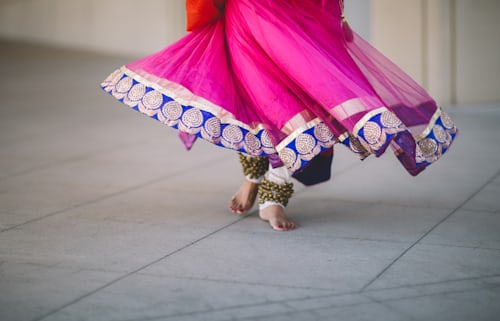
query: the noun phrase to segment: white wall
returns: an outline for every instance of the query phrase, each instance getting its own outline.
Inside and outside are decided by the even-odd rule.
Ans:
[[[455,52],[456,56],[456,99],[460,102],[464,101],[468,102],[500,100],[500,83],[499,79],[500,71],[500,0],[456,0],[456,19],[457,23]]]
[[[185,0],[22,0],[0,0],[0,37],[23,40],[116,53],[140,55],[150,53],[177,39],[185,33],[185,15],[184,6]],[[346,2],[346,15],[354,29],[366,39],[370,39],[370,0],[356,0]]]
[[[423,60],[423,35],[422,6],[419,0],[372,0],[372,33],[374,45],[398,65],[400,66],[421,84],[424,84],[424,74],[422,66]]]
[[[372,37],[371,32],[371,7],[370,0],[352,0],[350,1],[346,1],[345,4],[344,13],[351,27],[366,40],[370,41]]]
[[[346,15],[353,28],[422,84],[441,103],[500,102],[500,86],[497,78],[500,73],[500,0],[346,0]],[[127,55],[141,56],[157,51],[185,34],[185,21],[184,0],[0,0],[0,37]]]
[[[456,62],[454,56],[456,52],[453,48],[455,30],[453,20],[452,0],[439,0],[431,3],[427,1],[426,12],[423,18],[426,26],[424,29],[425,36],[422,66],[424,77],[424,84],[431,94],[437,101],[448,104],[457,102],[455,91],[456,74],[455,76]]]
[[[160,49],[185,33],[184,0],[53,0],[7,1],[3,0],[0,4],[0,37],[44,43],[69,47],[124,54],[143,55]]]
[[[371,0],[372,43],[424,86],[438,102],[445,104],[454,103],[481,103],[500,102],[500,85],[497,78],[500,73],[500,0]]]

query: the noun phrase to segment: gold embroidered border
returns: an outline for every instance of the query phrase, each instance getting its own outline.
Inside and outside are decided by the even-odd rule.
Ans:
[[[347,131],[345,132],[338,137],[338,141],[341,142],[342,142],[348,138],[350,137],[350,133]]]
[[[320,123],[323,122],[320,118],[315,118],[302,126],[298,128],[290,134],[274,148],[279,152],[282,150],[293,141],[301,134],[306,131],[316,126]]]
[[[414,136],[415,141],[419,141],[427,137],[432,130],[436,122],[442,114],[442,108],[438,107],[428,123],[427,127],[418,135]],[[359,131],[365,124],[368,120],[377,114],[389,110],[385,107],[381,107],[370,112],[363,116],[361,120],[358,121],[354,127],[353,132],[357,134]]]
[[[442,111],[440,107],[438,107],[436,111],[433,116],[432,116],[426,129],[420,134],[414,137],[417,142],[420,141],[428,136],[432,130],[437,120],[438,120],[442,113]]]
[[[289,131],[287,138],[277,145],[276,149],[278,152],[288,145],[294,140],[301,134],[305,131],[310,129],[324,121],[317,117],[308,122],[292,131]],[[359,103],[359,105],[364,105],[363,98],[353,98],[335,106],[329,109],[333,116],[339,116],[341,113],[335,110],[341,107],[344,111],[343,106],[352,104]],[[376,109],[375,109],[365,115],[355,126],[359,126],[359,129],[354,131],[356,133],[363,126],[366,121],[373,116],[386,110],[386,107],[381,107]],[[342,113],[344,117],[340,117],[340,120],[350,117],[354,114],[365,111],[365,109],[361,108],[353,108],[351,105],[348,109],[355,109],[355,113]],[[348,137],[349,137],[349,132],[346,132],[336,140],[341,141]],[[286,128],[290,128],[290,121],[282,127]]]
[[[388,110],[386,107],[381,107],[376,109],[375,109],[367,113],[357,122],[353,128],[353,133],[357,136],[361,128],[374,116]]]
[[[161,79],[149,73],[137,73],[124,66],[119,69],[121,76],[129,77],[173,99],[179,103],[186,106],[191,106],[200,110],[208,112],[218,118],[222,124],[234,125],[246,130],[256,136],[260,133],[265,131],[263,125],[259,125],[253,128],[242,122],[234,119],[234,115],[223,108],[203,98],[196,95],[182,85],[170,81],[166,79]],[[283,128],[288,127],[289,135],[275,147],[275,151],[279,153],[286,149],[288,145],[298,138],[302,134],[307,131],[324,122],[318,117],[306,122],[307,114],[299,113],[283,126]],[[380,107],[365,114],[354,126],[353,132],[356,136],[363,126],[373,117],[389,110],[385,107]],[[425,129],[418,135],[414,136],[417,143],[426,138],[433,129],[437,121],[442,114],[442,110],[438,107]],[[332,136],[332,146],[335,142],[346,140],[351,134],[347,131],[338,137]],[[336,106],[330,110],[341,107],[347,103],[354,103],[354,100],[362,100],[359,98],[354,98]],[[297,159],[300,163],[305,160],[309,160],[296,153]],[[299,122],[305,122],[302,126],[296,127]],[[296,129],[292,130],[295,125]]]
[[[223,108],[203,98],[196,95],[184,86],[166,79],[161,79],[149,73],[141,74],[135,72],[124,66],[120,68],[124,75],[128,76],[147,86],[152,88],[171,98],[185,106],[191,106],[210,113],[219,119],[221,123],[235,125],[244,129],[255,135],[261,132],[265,128],[260,124],[253,128],[250,127],[246,124],[234,118],[234,115]]]
[[[135,72],[124,66],[119,69],[124,75],[130,77],[143,84],[171,98],[185,106],[191,106],[210,113],[216,117],[224,124],[234,125],[249,131],[251,134],[256,135],[265,130],[264,126],[260,124],[255,127],[251,127],[244,123],[235,119],[233,114],[221,107],[203,98],[196,95],[185,87],[177,83],[156,76],[145,72]],[[278,153],[282,150],[304,132],[314,127],[324,121],[317,117],[292,131],[287,135],[286,139],[279,143],[275,148]],[[371,111],[363,116],[363,118],[355,125],[353,133],[357,133],[366,122],[373,116],[386,110],[385,106]],[[343,105],[352,103],[363,99],[358,98],[354,98],[329,109],[333,111]],[[295,116],[282,127],[285,128],[290,128],[290,122],[295,120]],[[342,137],[344,139],[348,137],[350,133],[346,132]]]

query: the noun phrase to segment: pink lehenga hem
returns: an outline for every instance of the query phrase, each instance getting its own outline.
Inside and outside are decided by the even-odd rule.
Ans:
[[[227,0],[224,14],[218,21],[190,33],[165,49],[124,66],[110,75],[102,84],[103,89],[125,104],[183,133],[183,140],[190,148],[196,136],[217,145],[255,156],[267,156],[274,166],[285,164],[293,173],[301,171],[317,156],[332,149],[336,143],[342,143],[362,159],[370,155],[380,156],[387,148],[391,148],[406,170],[415,176],[443,155],[449,148],[458,132],[451,119],[418,84],[374,48],[353,32],[346,37],[342,17],[342,1],[334,0],[269,1]]]
[[[371,154],[380,155],[388,147],[391,140],[398,141],[393,137],[399,133],[409,133],[400,122],[390,111],[383,107],[373,111],[355,125],[356,133],[346,132],[339,136],[334,135],[322,119],[316,118],[295,129],[278,145],[274,146],[264,126],[251,127],[235,119],[222,108],[211,103],[202,97],[198,97],[182,86],[164,79],[160,81],[152,75],[143,77],[123,67],[110,75],[101,85],[104,90],[129,107],[180,131],[206,140],[216,145],[256,156],[268,156],[277,163],[282,162],[294,173],[304,167],[315,157],[331,148],[337,143],[343,143],[362,160]],[[427,166],[436,161],[450,146],[457,132],[454,123],[442,109],[438,109],[430,122],[420,136],[416,138],[415,165],[410,159],[410,165],[406,166],[412,175],[416,175]],[[405,155],[405,151],[398,146],[394,148],[394,153],[404,162],[401,155]],[[380,132],[377,137],[373,136],[373,132]]]

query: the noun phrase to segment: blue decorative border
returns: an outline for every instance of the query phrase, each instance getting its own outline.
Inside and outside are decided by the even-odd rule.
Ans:
[[[374,110],[358,122],[353,133],[345,133],[340,139],[334,135],[323,121],[316,119],[296,130],[283,142],[275,147],[264,127],[251,128],[233,118],[220,119],[203,104],[192,99],[192,105],[179,103],[185,99],[175,99],[169,91],[161,86],[147,80],[124,67],[114,72],[101,84],[101,88],[129,107],[180,131],[199,137],[219,146],[255,156],[267,156],[273,165],[286,165],[292,173],[304,167],[316,156],[333,147],[336,142],[341,142],[362,159],[372,154],[380,157],[392,141],[396,141],[401,137],[410,135],[415,146],[416,154],[404,155],[404,148],[395,152],[405,168],[414,176],[441,157],[448,149],[457,134],[457,130],[453,122],[444,111],[438,109],[425,135],[416,141],[401,121],[391,112],[385,108]],[[191,96],[197,97],[183,87],[178,87]]]

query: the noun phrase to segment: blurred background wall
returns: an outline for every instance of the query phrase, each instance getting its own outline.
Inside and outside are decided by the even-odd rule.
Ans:
[[[439,102],[447,104],[500,102],[500,84],[498,80],[500,73],[500,0],[371,0],[371,29],[372,43],[409,73],[431,93]]]
[[[500,85],[498,79],[500,72],[500,0],[346,0],[346,14],[353,28],[422,84],[442,104],[471,104],[500,102]],[[183,35],[185,22],[184,0],[0,0],[0,38],[46,44],[122,55],[141,56],[158,50]]]
[[[0,0],[0,37],[12,39],[53,45],[125,55],[144,55],[160,49],[170,42],[182,36],[185,32],[184,0]]]

